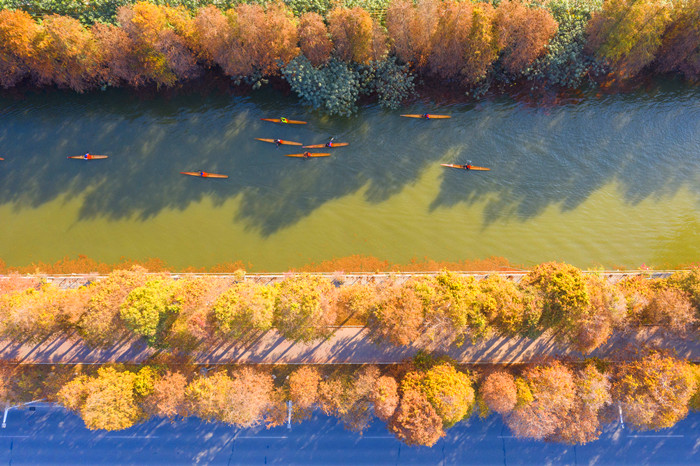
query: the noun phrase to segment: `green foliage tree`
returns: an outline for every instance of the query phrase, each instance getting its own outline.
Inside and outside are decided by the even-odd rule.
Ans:
[[[165,280],[161,278],[157,278],[148,281],[143,286],[136,288],[130,292],[121,306],[120,315],[126,327],[147,341],[150,346],[161,346],[165,336],[175,317],[180,312],[180,306],[174,298],[173,293],[173,284],[171,280]]]
[[[274,323],[279,332],[287,338],[304,341],[309,341],[326,337],[332,333],[331,326],[335,323],[334,306],[335,289],[330,281],[324,277],[300,274],[286,278],[279,285],[279,290],[276,298]]]

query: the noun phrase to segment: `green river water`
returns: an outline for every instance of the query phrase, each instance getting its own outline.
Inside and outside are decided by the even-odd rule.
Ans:
[[[53,91],[0,97],[0,189],[0,258],[12,266],[82,254],[106,262],[157,257],[174,266],[207,266],[239,259],[259,270],[280,271],[311,262],[362,253],[399,263],[422,257],[451,261],[501,256],[524,266],[550,260],[566,261],[580,267],[688,264],[700,260],[700,89],[668,83],[644,92],[602,96],[592,93],[581,100],[552,106],[524,105],[506,97],[473,104],[433,106],[428,101],[392,113],[370,105],[351,118],[332,118],[304,110],[295,100],[267,90],[246,98],[215,93],[142,97],[123,90],[83,95]],[[255,141],[254,137],[282,138],[307,143],[323,143],[331,135],[351,146],[334,149],[330,158],[305,160],[283,157],[296,150]],[[439,163],[467,161],[493,171],[473,172],[442,168]],[[398,114],[427,112],[451,114],[451,120],[411,120]],[[231,175],[225,180],[185,177],[178,172],[200,170]],[[279,116],[309,121],[307,126],[276,125],[259,119]],[[110,155],[105,161],[66,160],[66,156],[89,153]]]

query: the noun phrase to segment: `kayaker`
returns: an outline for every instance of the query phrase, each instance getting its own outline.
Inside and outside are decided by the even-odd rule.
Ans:
[[[288,123],[288,120],[284,117],[280,117],[280,122],[283,123]]]
[[[91,159],[91,155],[89,153],[85,153],[87,154],[83,154],[85,155],[83,156],[85,160],[89,160]]]
[[[304,158],[309,158],[311,157],[311,153],[307,151],[308,152],[304,152],[303,155]]]
[[[201,171],[200,170],[199,174],[202,178],[203,177],[205,176],[205,172]]]
[[[332,143],[333,144],[334,137],[331,137],[328,143],[326,143],[326,147],[332,148],[333,147]]]
[[[464,166],[464,167],[466,170],[470,170],[472,168],[471,161],[467,161],[467,162]]]
[[[429,117],[431,116],[427,113],[423,114],[422,113],[421,117],[427,119],[431,118]]]
[[[274,143],[278,146],[282,144],[282,140],[280,139],[276,139],[275,138]]]

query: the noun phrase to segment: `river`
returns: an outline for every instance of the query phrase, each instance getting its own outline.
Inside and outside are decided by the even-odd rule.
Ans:
[[[351,118],[328,117],[307,110],[273,90],[242,97],[213,92],[144,97],[121,89],[82,95],[56,91],[31,92],[20,98],[5,95],[0,98],[0,193],[0,259],[12,266],[82,254],[106,262],[157,257],[176,267],[205,266],[240,260],[259,270],[279,271],[316,261],[362,253],[402,264],[414,257],[453,261],[501,256],[524,267],[548,260],[566,261],[580,267],[648,266],[671,267],[700,260],[700,89],[666,82],[643,92],[609,95],[590,92],[579,100],[535,107],[503,97],[472,104],[434,106],[425,101],[394,112],[368,105]],[[325,142],[330,135],[351,146],[333,149],[331,157],[305,160],[282,156],[299,150],[258,142],[253,137],[283,138],[308,144]],[[439,163],[468,161],[493,170],[480,172],[442,168]],[[449,113],[450,120],[401,119],[399,113]],[[280,116],[309,121],[308,126],[278,125],[259,119]],[[180,170],[230,174],[227,180],[180,176]],[[89,153],[109,155],[106,161],[67,160],[65,156]]]

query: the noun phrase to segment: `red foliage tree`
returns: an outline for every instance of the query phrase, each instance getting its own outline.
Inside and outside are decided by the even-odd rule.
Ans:
[[[432,50],[433,42],[432,38],[435,33],[439,18],[440,0],[419,0],[416,4],[411,0],[396,0],[391,2],[387,10],[386,23],[395,54],[401,60],[410,64],[416,68],[424,68],[427,64]]]

